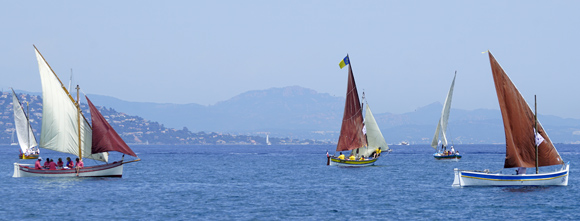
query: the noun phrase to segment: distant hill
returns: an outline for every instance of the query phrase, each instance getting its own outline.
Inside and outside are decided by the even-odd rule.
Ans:
[[[273,136],[300,139],[311,139],[337,142],[344,106],[344,98],[332,96],[326,93],[319,93],[313,90],[296,86],[280,88],[274,88],[246,92],[232,98],[209,106],[194,104],[168,104],[137,102],[129,102],[106,96],[89,95],[94,102],[128,114],[137,115],[150,120],[161,122],[166,126],[174,128],[186,127],[193,131],[212,131],[239,134],[252,134],[269,133]],[[402,114],[380,113],[373,113],[388,143],[398,143],[402,141],[425,144],[430,143],[442,108],[441,103],[433,103],[411,112]],[[465,110],[452,108],[449,123],[449,135],[455,143],[505,143],[500,111],[487,109]],[[557,143],[580,143],[580,119],[566,119],[554,116],[539,115],[539,118],[553,141]]]
[[[318,93],[313,90],[295,86],[282,88],[275,88],[245,92],[228,100],[209,106],[204,106],[196,104],[168,104],[137,102],[128,102],[107,96],[89,95],[92,101],[128,114],[138,115],[147,119],[161,122],[166,126],[176,128],[187,127],[193,131],[213,131],[242,134],[253,133],[271,133],[271,136],[305,139],[332,140],[334,136],[328,136],[328,133],[337,134],[340,127],[344,105],[344,98],[331,96],[326,93]]]
[[[257,144],[266,144],[266,134],[237,135],[233,135],[226,133],[222,133],[198,131],[191,131],[186,127],[180,127],[183,129],[176,129],[165,127],[164,125],[154,121],[150,121],[138,116],[119,112],[112,108],[97,106],[98,110],[113,127],[122,138],[126,142],[130,144],[176,144],[231,145],[242,144],[246,145]],[[4,92],[0,94],[0,144],[7,144],[18,141],[14,132],[15,128],[13,114],[12,97],[11,93]],[[22,103],[29,103],[29,113],[30,122],[36,138],[40,140],[40,135],[42,119],[42,100],[40,96],[17,92],[17,95]],[[273,144],[327,144],[324,142],[320,142],[312,140],[302,140],[287,138],[270,137],[269,142]],[[89,123],[91,116],[85,103],[81,103],[81,107]],[[149,104],[140,104],[147,108]]]

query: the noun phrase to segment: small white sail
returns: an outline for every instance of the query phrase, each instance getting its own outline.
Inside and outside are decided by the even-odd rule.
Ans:
[[[441,116],[437,125],[436,131],[431,145],[433,148],[437,149],[437,148],[439,141],[439,135],[441,132],[441,141],[444,146],[448,146],[446,145],[448,144],[446,132],[449,116],[452,98],[455,81],[456,77],[456,72],[454,76],[454,77],[445,101],[442,111]]]
[[[28,119],[15,93],[13,91],[13,106],[15,126],[18,140],[22,151],[22,153],[28,153],[30,149],[38,145],[32,129],[29,123],[28,124]]]
[[[43,92],[43,111],[40,147],[79,156],[78,139],[78,111],[74,100],[39,52],[35,48],[40,73]],[[92,130],[89,124],[81,113],[81,141],[82,157],[107,162],[108,155],[103,153],[97,154],[91,154],[92,136]]]
[[[372,113],[368,104],[367,103],[366,108],[364,123],[365,123],[366,133],[368,146],[359,148],[359,155],[367,157],[371,155],[377,148],[381,147],[381,150],[384,151],[388,150],[389,148],[384,138]]]

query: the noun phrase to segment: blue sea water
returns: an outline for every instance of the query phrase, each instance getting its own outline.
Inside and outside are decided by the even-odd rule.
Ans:
[[[432,158],[433,149],[427,145],[391,146],[393,152],[379,160],[376,166],[363,168],[345,168],[326,166],[326,149],[333,153],[334,146],[132,146],[142,161],[125,165],[124,178],[12,178],[13,163],[17,161],[17,146],[0,146],[1,220],[40,219],[55,220],[59,219],[186,220],[321,220],[384,219],[388,220],[461,219],[484,220],[513,219],[524,220],[555,219],[580,220],[580,145],[556,145],[563,159],[571,162],[569,185],[565,187],[486,187],[452,188],[453,168],[478,170],[489,169],[493,171],[501,169],[503,164],[505,145],[455,145],[464,157],[459,161],[438,161]],[[66,155],[44,150],[43,157],[66,157]]]

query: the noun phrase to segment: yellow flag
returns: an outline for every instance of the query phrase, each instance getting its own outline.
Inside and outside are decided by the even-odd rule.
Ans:
[[[339,66],[341,69],[350,63],[349,60],[348,54],[339,64]]]

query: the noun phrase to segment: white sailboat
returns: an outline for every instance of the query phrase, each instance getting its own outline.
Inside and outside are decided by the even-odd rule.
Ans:
[[[10,145],[14,146],[18,145],[17,141],[16,143],[14,139],[15,130],[12,131],[11,141]]]
[[[15,125],[15,129],[17,136],[18,142],[20,145],[21,150],[19,156],[20,159],[37,159],[40,153],[37,142],[32,129],[29,119],[13,89],[12,88],[13,96],[13,109]]]
[[[134,153],[107,122],[93,104],[87,99],[91,112],[92,127],[82,113],[80,107],[78,89],[77,85],[77,100],[75,101],[71,95],[37,49],[34,46],[39,67],[43,91],[43,111],[41,137],[39,147],[73,155],[81,159],[87,158],[108,163],[108,151],[115,151],[136,157]],[[75,176],[88,177],[102,176],[121,177],[123,172],[123,164],[137,161],[141,159],[125,162],[121,159],[120,161],[99,165],[83,167],[78,172],[73,169],[61,170],[51,170],[35,169],[34,165],[14,163],[14,172],[13,177],[44,176],[49,177],[71,177]]]
[[[518,168],[515,173],[491,172],[487,169],[483,171],[460,170],[456,168],[454,170],[455,177],[452,186],[458,187],[469,186],[543,186],[548,185],[563,186],[567,186],[569,175],[569,163],[564,163],[561,157],[537,118],[537,114],[533,112],[528,104],[496,60],[490,52],[488,51],[494,81],[502,116],[506,141],[506,151],[504,168]],[[536,174],[527,173],[527,168],[532,168],[536,168]],[[543,167],[544,172],[540,172],[540,167]],[[553,171],[546,172],[548,169]]]
[[[456,76],[456,71],[453,80],[447,95],[442,111],[441,116],[438,122],[431,146],[437,151],[433,155],[435,159],[460,159],[461,155],[457,152],[455,150],[453,146],[448,150],[447,149],[448,144],[447,135],[447,128],[452,98]],[[438,148],[439,144],[441,144],[441,149]]]
[[[357,88],[348,55],[341,63],[341,68],[348,65],[349,69],[347,92],[342,126],[336,151],[340,153],[350,150],[354,159],[347,159],[344,155],[334,156],[327,155],[327,165],[357,167],[374,165],[382,152],[388,153],[390,150],[376,122],[368,104],[366,106],[366,111],[364,120],[363,120],[361,103],[359,101]]]

